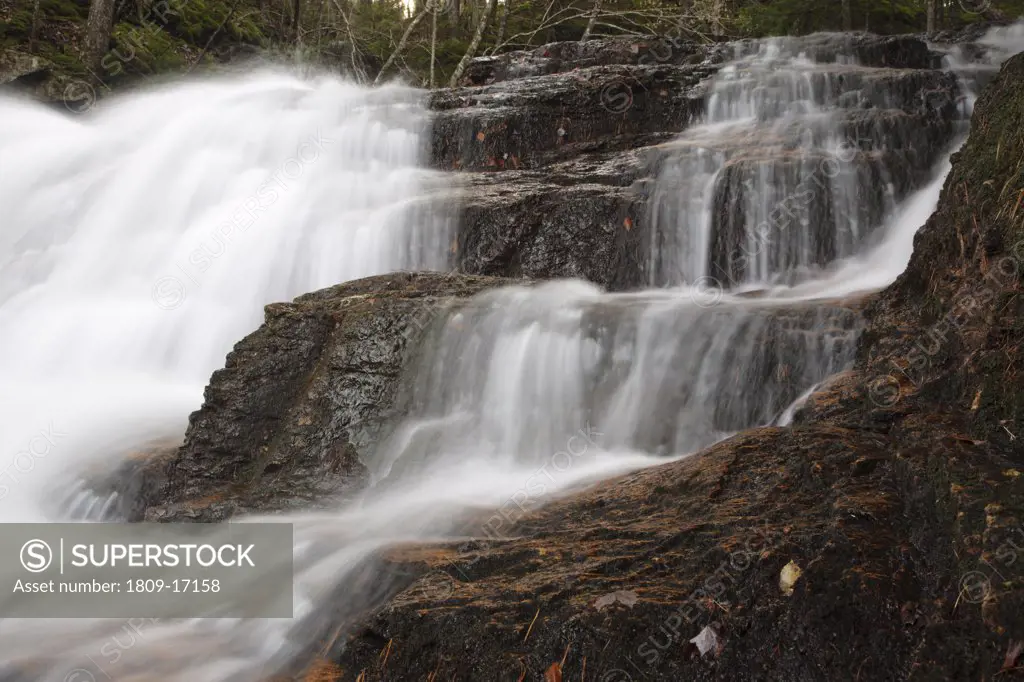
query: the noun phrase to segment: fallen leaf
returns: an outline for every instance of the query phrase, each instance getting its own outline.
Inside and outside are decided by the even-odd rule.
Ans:
[[[485,132],[481,131],[477,133],[476,138],[479,141],[484,141],[486,137]]]
[[[702,658],[710,650],[716,658],[723,645],[716,631],[710,626],[705,626],[696,637],[689,640],[689,642],[695,644]]]
[[[627,231],[631,230],[633,223],[630,217],[626,217],[623,222],[624,226]]]
[[[791,596],[794,590],[794,586],[802,574],[802,571],[796,563],[792,560],[784,566],[780,574],[779,583],[780,589],[785,596]]]
[[[1016,469],[1003,470],[1002,474],[1007,477],[1012,478],[1016,478],[1020,477],[1021,473]]]
[[[981,396],[982,396],[982,392],[979,388],[974,398],[970,407],[971,411],[975,411],[979,408]]]
[[[598,598],[594,604],[598,611],[602,610],[604,607],[619,603],[631,608],[637,602],[638,598],[637,594],[632,591],[616,591]]]

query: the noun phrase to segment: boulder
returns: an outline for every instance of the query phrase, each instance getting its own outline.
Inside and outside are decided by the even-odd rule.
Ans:
[[[241,513],[266,512],[331,505],[366,482],[368,472],[361,458],[370,450],[384,421],[402,416],[395,402],[404,363],[437,314],[473,294],[508,280],[462,275],[396,273],[354,281],[298,297],[292,302],[267,305],[264,324],[236,345],[223,367],[212,375],[201,409],[191,415],[183,446],[172,452],[161,451],[153,458],[136,458],[112,478],[122,501],[121,513],[130,520],[167,521],[219,521]]]

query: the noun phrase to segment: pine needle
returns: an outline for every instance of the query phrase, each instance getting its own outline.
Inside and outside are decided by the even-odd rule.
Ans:
[[[540,609],[539,607],[532,621],[531,622],[529,627],[524,638],[524,644],[529,636],[536,621],[539,616]]]

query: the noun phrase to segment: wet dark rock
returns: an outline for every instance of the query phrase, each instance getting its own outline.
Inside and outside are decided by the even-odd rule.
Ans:
[[[816,61],[827,62],[835,62],[841,60],[844,55],[853,55],[859,64],[872,67],[903,69],[934,69],[940,66],[941,60],[927,45],[921,37],[912,35],[880,36],[868,33],[855,32],[847,34],[821,33],[795,38],[786,38],[801,45],[808,57]]]
[[[657,64],[690,65],[721,59],[720,51],[694,41],[653,36],[631,38],[600,38],[584,42],[559,42],[547,44],[531,50],[514,51],[495,56],[475,59],[466,69],[463,85],[483,85],[504,81],[558,73],[597,66]]]
[[[646,197],[642,188],[632,186],[649,173],[649,158],[640,152],[610,155],[594,155],[548,167],[547,172],[511,171],[500,175],[484,174],[474,177],[463,198],[459,249],[461,270],[483,274],[543,279],[573,277],[585,279],[611,289],[639,288],[644,284],[647,241],[645,229]]]
[[[218,521],[243,512],[266,512],[330,504],[364,483],[368,472],[361,459],[375,442],[381,425],[395,416],[395,397],[403,365],[432,320],[447,304],[508,281],[460,275],[398,273],[359,280],[301,296],[292,302],[267,305],[264,325],[238,343],[228,356],[224,368],[215,372],[206,390],[203,407],[191,415],[183,446],[175,452],[128,466],[131,474],[121,478],[134,515],[150,521]]]
[[[471,180],[459,236],[460,269],[472,273],[533,278],[581,277],[613,290],[636,289],[648,283],[659,266],[652,261],[651,191],[661,166],[680,152],[668,144],[703,115],[708,81],[726,60],[757,48],[753,41],[707,45],[666,39],[605,39],[583,43],[553,43],[536,49],[475,60],[468,71],[467,87],[438,91],[430,101],[435,113],[431,158],[438,169],[467,171]],[[816,98],[848,107],[838,126],[852,145],[885,140],[892,162],[884,169],[868,163],[863,172],[879,176],[878,193],[891,181],[896,198],[923,184],[933,163],[951,139],[960,92],[955,76],[937,69],[942,58],[916,36],[818,35],[785,39],[826,64],[811,74]],[[863,217],[874,227],[886,206],[881,196],[864,197]],[[764,137],[761,141],[738,140],[724,153],[750,155],[752,146],[778,144]],[[735,225],[723,243],[723,262],[734,238],[753,226]],[[827,263],[838,251],[823,243],[817,265]],[[863,66],[835,63],[841,54],[857,56]],[[803,123],[802,135],[823,136],[827,132]],[[813,214],[831,211],[824,196]],[[720,263],[728,278],[739,276],[737,269]],[[768,162],[786,163],[776,148]]]
[[[808,401],[791,428],[760,428],[737,435],[693,457],[626,476],[537,511],[480,520],[482,542],[390,556],[394,568],[426,576],[400,591],[331,655],[342,668],[363,680],[539,680],[559,662],[563,679],[638,680],[990,679],[1017,674],[1003,665],[1024,632],[1024,380],[1017,354],[1024,339],[1021,260],[1024,256],[1024,132],[1017,121],[1024,106],[1024,54],[1010,60],[978,102],[968,143],[956,157],[936,212],[918,234],[913,258],[904,276],[870,303],[856,367],[834,378]],[[712,625],[722,645],[702,658],[687,642]],[[801,570],[790,596],[780,589],[780,574],[790,562]]]
[[[703,91],[698,85],[716,70],[712,67],[659,65],[631,66],[616,65],[590,68],[486,86],[437,91],[432,97],[431,107],[434,111],[432,160],[436,168],[475,171],[537,168],[586,153],[630,149],[686,128],[703,110]]]

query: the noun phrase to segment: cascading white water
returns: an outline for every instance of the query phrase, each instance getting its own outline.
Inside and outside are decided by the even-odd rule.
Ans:
[[[56,474],[71,474],[93,457],[115,456],[154,437],[181,438],[188,413],[200,405],[204,384],[235,341],[260,324],[263,305],[353,278],[402,269],[443,270],[447,264],[451,220],[436,174],[422,168],[427,117],[418,91],[391,87],[372,91],[329,78],[302,80],[282,72],[264,72],[242,78],[193,81],[109,101],[86,117],[70,117],[27,102],[0,99],[0,221],[0,474],[3,478],[0,521],[33,521],[47,518],[46,506]]]
[[[728,91],[754,108],[736,110],[710,98],[712,121],[683,137],[681,145],[697,155],[700,173],[680,174],[669,164],[661,178],[659,261],[665,281],[681,288],[610,296],[582,282],[559,282],[487,293],[452,313],[435,334],[410,389],[411,416],[367,458],[377,485],[335,513],[291,515],[296,534],[296,617],[290,621],[181,621],[148,625],[140,637],[127,632],[123,621],[0,621],[0,660],[17,669],[33,668],[36,679],[80,682],[110,674],[95,657],[111,636],[131,637],[131,651],[116,663],[115,679],[220,680],[268,678],[316,637],[317,604],[330,603],[331,618],[342,622],[360,608],[361,568],[385,547],[482,535],[481,526],[466,526],[465,517],[510,503],[530,507],[579,485],[686,454],[744,427],[792,418],[787,407],[819,381],[848,363],[856,331],[855,315],[824,299],[885,285],[907,265],[884,246],[912,235],[933,207],[948,164],[939,167],[931,183],[893,212],[897,192],[884,194],[879,215],[851,215],[859,191],[882,175],[848,174],[849,185],[828,185],[829,220],[824,228],[808,208],[789,224],[794,236],[759,265],[730,270],[723,284],[761,291],[759,297],[687,286],[732,258],[716,258],[715,233],[725,224],[730,239],[750,239],[758,222],[798,186],[809,159],[845,154],[848,146],[832,143],[843,110],[799,84],[821,71],[796,54],[778,63],[777,41],[744,52],[711,86],[712,93]],[[44,407],[87,409],[98,425],[84,443],[94,448],[131,427],[135,444],[161,426],[179,428],[206,374],[178,389],[165,381],[196,355],[195,374],[215,367],[228,343],[255,323],[253,310],[217,343],[196,344],[191,335],[219,334],[226,306],[171,323],[115,325],[119,297],[103,298],[105,274],[69,264],[88,286],[79,291],[61,267],[77,224],[31,225],[11,242],[33,259],[13,269],[19,279],[0,310],[27,315],[33,291],[45,346],[31,346],[34,331],[1,332],[4,354],[27,345],[17,377],[77,391],[77,402],[60,403],[42,388],[17,418]],[[796,160],[782,172],[757,159],[726,186],[747,192],[733,201],[711,191],[742,142],[736,131],[767,102],[766,117],[795,115],[812,133],[769,149]],[[239,255],[237,277],[203,280],[215,304],[236,291],[258,310],[252,288],[285,299],[264,278],[303,276],[306,262],[273,263]],[[192,252],[165,238],[131,279],[133,313],[151,292],[150,281],[177,273],[152,263],[177,264],[155,254]],[[142,238],[149,228],[100,220],[92,248],[108,248],[119,239]],[[420,177],[410,169],[349,157],[334,170],[342,175],[384,168],[387,176]],[[326,228],[333,214],[304,202],[296,210],[318,211],[291,238]],[[59,373],[42,362],[65,347],[77,358],[106,360],[91,367],[58,358]],[[151,396],[124,391],[156,375],[161,391]],[[745,70],[763,71],[771,61],[776,87],[743,75]],[[94,314],[72,315],[68,305],[80,292]],[[334,85],[372,111],[365,92]],[[295,282],[310,289],[359,273],[335,272],[331,282]],[[105,390],[103,372],[112,369],[123,382]],[[666,245],[686,243],[688,249],[664,258]],[[844,80],[848,102],[862,80]],[[344,230],[355,220],[343,212],[335,225]],[[873,229],[882,245],[876,248],[862,236]],[[61,175],[42,163],[36,177]],[[767,126],[780,136],[790,129],[777,121]],[[67,174],[69,163],[50,159],[49,164]],[[347,212],[363,198],[352,196],[341,208]],[[109,269],[116,257],[93,255]],[[39,313],[41,300],[59,321]],[[114,362],[119,349],[130,372]],[[42,299],[53,277],[53,296]],[[114,207],[93,205],[101,215]],[[717,218],[713,208],[730,207]]]
[[[830,37],[832,58],[822,61],[811,58],[822,42],[788,37],[736,45],[734,61],[723,67],[710,87],[704,123],[690,128],[671,147],[672,157],[664,166],[652,204],[651,221],[655,229],[650,266],[653,285],[711,283],[723,287],[756,288],[820,278],[820,269],[835,261],[852,256],[893,211],[897,201],[916,188],[913,175],[928,170],[939,153],[943,129],[950,124],[950,111],[924,112],[922,89],[953,85],[951,75],[925,71],[919,80],[900,85],[901,70],[862,66],[844,48],[850,37],[838,35]],[[907,94],[907,85],[920,91]]]

